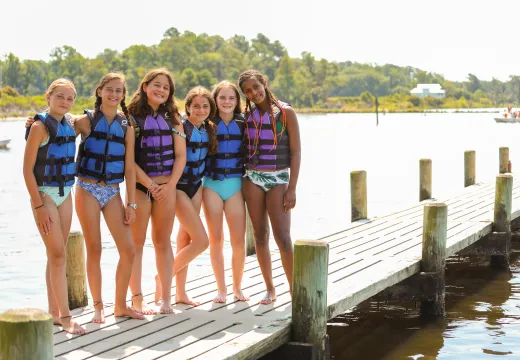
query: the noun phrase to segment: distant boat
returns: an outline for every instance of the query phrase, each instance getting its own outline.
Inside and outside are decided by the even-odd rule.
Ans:
[[[498,123],[520,123],[520,118],[516,118],[512,117],[511,118],[507,117],[495,117],[494,120]]]
[[[11,140],[12,139],[4,138],[2,139],[0,139],[0,148],[7,148],[7,146]]]

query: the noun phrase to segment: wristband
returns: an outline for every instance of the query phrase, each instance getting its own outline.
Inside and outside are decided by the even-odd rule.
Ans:
[[[39,206],[34,208],[35,210],[40,208],[44,206],[44,204],[43,204]]]

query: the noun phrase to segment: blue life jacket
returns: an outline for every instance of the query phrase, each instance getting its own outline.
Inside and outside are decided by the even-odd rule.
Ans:
[[[39,120],[43,122],[47,128],[49,136],[49,140],[47,144],[39,148],[34,169],[34,174],[36,179],[37,185],[59,187],[59,195],[64,197],[64,186],[71,186],[74,184],[75,170],[76,168],[74,159],[76,150],[75,142],[76,136],[75,132],[70,123],[71,116],[67,113],[60,122],[47,113],[43,112],[34,116],[35,121]],[[26,139],[28,138],[30,127],[26,129]]]
[[[179,183],[190,184],[196,184],[200,182],[205,172],[205,163],[208,152],[209,137],[204,124],[198,130],[188,119],[183,119],[183,126],[186,137],[186,165],[179,181]]]
[[[225,178],[240,177],[243,175],[243,167],[244,149],[243,145],[244,127],[244,120],[242,115],[236,115],[234,119],[228,125],[217,115],[212,121],[217,127],[218,152],[212,156],[208,157],[206,175],[213,178],[213,180],[224,180]]]
[[[125,138],[128,125],[128,121],[118,113],[110,125],[102,112],[100,111],[93,112],[87,109],[83,112],[89,116],[91,124],[91,131],[89,135],[83,139],[79,147],[77,163],[77,170],[78,177],[83,177],[105,182],[107,184],[114,184],[122,182],[124,178],[125,160]]]
[[[172,173],[174,162],[174,144],[172,136],[173,126],[172,120],[165,110],[160,110],[156,117],[149,115],[145,117],[142,116],[130,117],[134,125],[136,134],[135,151],[135,161],[147,175],[152,176],[169,175]]]

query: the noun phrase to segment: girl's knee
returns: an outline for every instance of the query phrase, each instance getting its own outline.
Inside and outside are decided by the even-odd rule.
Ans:
[[[87,257],[93,259],[99,259],[100,261],[102,251],[102,247],[101,244],[88,244],[86,245]]]
[[[57,248],[51,250],[47,252],[47,256],[50,264],[54,265],[55,266],[61,266],[66,264],[66,253],[64,248]]]
[[[292,252],[293,250],[293,246],[290,235],[288,234],[283,234],[285,235],[278,237],[280,238],[275,238],[280,252]]]
[[[121,249],[120,254],[120,258],[133,263],[134,259],[136,255],[136,250],[135,246],[132,245],[134,244],[128,244]]]

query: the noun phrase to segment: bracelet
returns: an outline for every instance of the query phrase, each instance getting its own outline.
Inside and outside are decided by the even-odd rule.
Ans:
[[[39,206],[34,208],[34,210],[38,209],[44,206],[44,204],[43,204]]]
[[[151,189],[150,190],[156,187],[157,185],[153,180],[149,188],[147,189]]]

